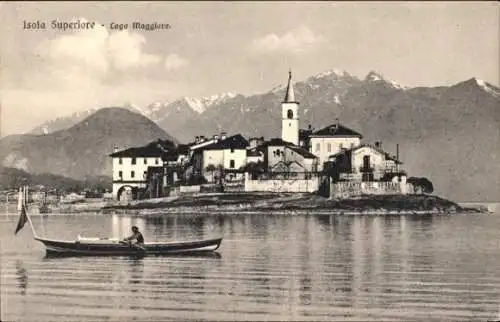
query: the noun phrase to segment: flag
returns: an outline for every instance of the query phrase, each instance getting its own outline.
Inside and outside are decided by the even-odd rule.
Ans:
[[[26,209],[24,204],[22,204],[21,209],[20,217],[16,228],[15,233],[16,234],[22,229],[28,220],[27,214],[26,213]]]

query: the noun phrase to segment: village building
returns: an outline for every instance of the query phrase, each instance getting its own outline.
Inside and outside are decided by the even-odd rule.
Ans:
[[[112,192],[114,200],[131,200],[139,198],[139,194],[146,191],[151,181],[155,181],[155,190],[162,190],[168,183],[167,176],[165,176],[164,163],[173,162],[177,162],[178,158],[178,153],[174,143],[167,140],[158,140],[141,147],[134,147],[119,151],[115,146],[115,152],[111,154],[113,171],[113,187]]]
[[[247,162],[247,147],[249,146],[249,142],[240,134],[213,140],[210,144],[191,147],[192,153],[191,163],[193,167],[193,173],[202,175],[209,181],[214,181],[214,171],[219,169],[225,171],[225,173],[242,173]]]
[[[333,171],[333,176],[335,180],[352,181],[390,181],[395,177],[407,175],[405,171],[401,169],[402,162],[395,157],[382,150],[381,145],[378,141],[375,145],[363,144],[349,149],[345,149],[329,157]]]
[[[317,157],[306,150],[298,146],[279,138],[275,138],[267,141],[258,148],[260,151],[264,151],[264,164],[266,165],[268,173],[269,172],[290,173],[290,176],[297,176],[297,173],[309,173],[317,171]]]
[[[308,138],[308,143],[309,151],[318,157],[318,170],[322,171],[325,163],[329,160],[330,155],[339,153],[344,149],[351,149],[360,145],[361,143],[362,135],[355,131],[342,125],[338,122],[313,132]]]

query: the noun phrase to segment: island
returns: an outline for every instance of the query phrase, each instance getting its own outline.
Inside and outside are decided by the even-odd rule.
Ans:
[[[134,200],[126,203],[117,201],[85,201],[63,204],[58,207],[57,212],[68,213],[99,212],[103,214],[134,214],[139,215],[179,213],[196,215],[203,214],[229,214],[233,213],[278,214],[302,214],[363,215],[418,215],[433,214],[486,213],[486,209],[470,207],[463,207],[452,201],[434,195],[424,194],[403,195],[399,194],[391,195],[369,195],[346,198],[326,198],[315,194],[303,193],[236,193],[204,193],[192,195],[139,200]]]

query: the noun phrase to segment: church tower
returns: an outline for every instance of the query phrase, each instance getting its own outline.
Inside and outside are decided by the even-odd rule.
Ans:
[[[298,145],[299,143],[299,118],[298,113],[299,103],[295,99],[293,87],[292,77],[292,73],[290,69],[287,88],[285,98],[281,105],[282,107],[282,140],[288,142]]]

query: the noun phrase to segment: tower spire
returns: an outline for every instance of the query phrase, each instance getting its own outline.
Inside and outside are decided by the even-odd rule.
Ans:
[[[289,72],[289,76],[286,94],[284,101],[286,103],[288,103],[295,102],[295,98],[294,94],[292,78],[292,72],[290,68]]]

